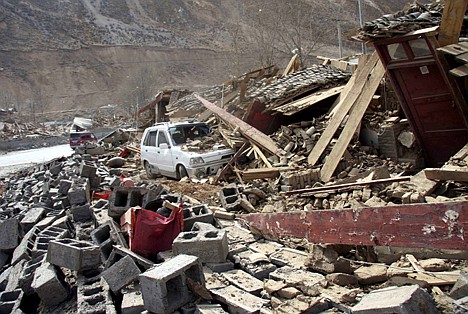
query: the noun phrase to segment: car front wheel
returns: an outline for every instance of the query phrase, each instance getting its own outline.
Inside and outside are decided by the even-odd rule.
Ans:
[[[151,172],[151,168],[150,164],[146,161],[144,163],[144,167],[148,178],[151,179],[156,179],[156,175]]]
[[[186,169],[183,165],[179,165],[177,168],[178,179],[181,179],[185,177],[188,177],[188,174]]]

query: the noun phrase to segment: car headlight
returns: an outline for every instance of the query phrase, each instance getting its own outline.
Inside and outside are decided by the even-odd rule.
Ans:
[[[190,158],[189,164],[192,166],[204,164],[205,163],[203,159],[204,158],[198,157],[193,157],[195,158]]]

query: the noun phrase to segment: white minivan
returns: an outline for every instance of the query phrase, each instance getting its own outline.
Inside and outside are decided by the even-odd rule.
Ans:
[[[223,167],[228,163],[235,153],[233,149],[228,148],[224,145],[215,145],[208,150],[202,151],[203,150],[195,151],[187,149],[189,143],[196,143],[204,137],[210,134],[210,128],[205,122],[162,122],[146,129],[143,134],[141,142],[141,160],[144,167],[149,178],[154,178],[158,175],[162,175],[179,179],[186,176],[193,177],[202,177],[208,175],[215,175],[219,169]]]

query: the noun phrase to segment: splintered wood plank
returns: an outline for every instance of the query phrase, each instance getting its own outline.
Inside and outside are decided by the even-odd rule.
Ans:
[[[468,182],[468,169],[459,167],[460,168],[426,168],[424,171],[427,178],[433,180],[451,181],[464,182]]]
[[[282,75],[282,77],[284,77],[295,71],[296,67],[296,63],[298,62],[297,57],[298,59],[298,55],[296,53],[291,59],[289,62]]]
[[[339,103],[337,104],[335,113],[329,121],[327,126],[323,133],[307,158],[310,165],[314,166],[332,139],[336,131],[347,114],[361,93],[362,89],[367,81],[369,75],[376,65],[379,60],[379,58],[376,52],[374,52],[370,59],[366,63],[361,71],[358,71],[355,79],[351,78],[349,84],[353,84],[344,88],[349,91],[345,97],[341,98]]]
[[[362,118],[374,95],[385,73],[385,69],[380,60],[371,74],[356,102],[351,111],[347,122],[338,140],[333,147],[332,151],[328,156],[321,170],[321,180],[326,182],[330,180],[339,162],[357,129],[361,122]]]
[[[430,286],[447,285],[454,285],[460,276],[460,271],[454,271],[452,272],[423,272],[408,274],[407,276],[414,279],[423,281],[427,282]]]
[[[466,64],[463,65],[458,67],[450,70],[449,73],[457,77],[464,77],[468,75],[468,65]]]
[[[468,2],[468,0],[445,0],[444,8],[438,39],[440,46],[444,46],[458,43],[463,22]]]
[[[239,217],[255,234],[260,234],[269,239],[277,239],[285,237],[304,238],[311,243],[324,243],[358,245],[370,245],[399,247],[430,248],[468,250],[468,201],[426,204],[415,204],[381,207],[322,210],[306,212],[272,213],[250,214]]]
[[[274,111],[283,113],[284,115],[289,116],[294,114],[302,110],[331,97],[335,96],[343,91],[345,87],[343,86],[339,86],[317,92],[312,94],[295,101],[285,104],[273,109]]]
[[[210,110],[218,116],[224,121],[230,125],[239,127],[239,131],[247,138],[252,142],[269,152],[280,157],[285,153],[270,137],[238,118],[212,103],[203,98],[196,94],[196,97],[206,108]]]

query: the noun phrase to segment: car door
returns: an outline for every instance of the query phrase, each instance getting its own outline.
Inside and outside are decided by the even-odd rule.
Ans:
[[[157,164],[160,170],[161,174],[169,176],[174,176],[175,174],[171,146],[168,140],[168,137],[165,130],[159,130],[157,136]]]
[[[142,153],[142,155],[143,159],[147,160],[153,169],[153,173],[159,172],[159,168],[157,164],[158,160],[157,156],[159,155],[158,153],[159,149],[156,145],[157,139],[157,130],[153,130],[155,131],[149,131],[146,136],[143,142]]]

